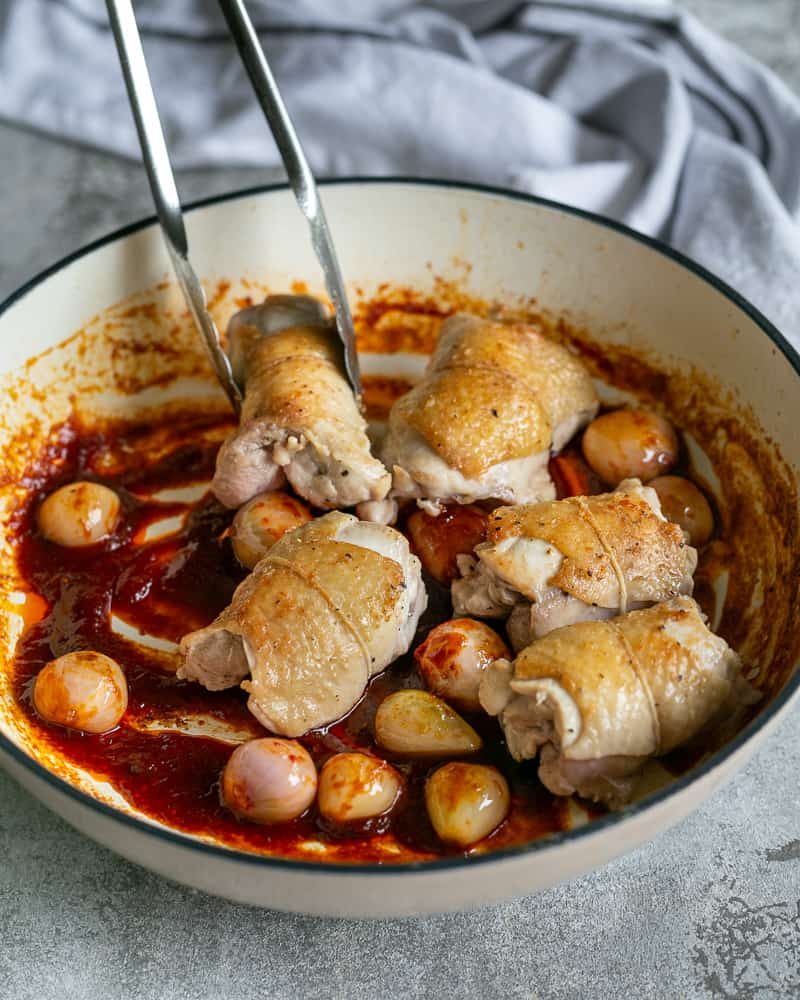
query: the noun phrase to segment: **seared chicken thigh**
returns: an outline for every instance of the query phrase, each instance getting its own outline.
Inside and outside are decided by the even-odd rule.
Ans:
[[[469,502],[486,497],[518,503],[555,497],[547,466],[551,449],[558,450],[596,413],[598,401],[589,373],[580,360],[530,326],[495,322],[460,314],[446,321],[422,381],[394,404],[381,457],[393,475],[392,496],[415,499],[434,507],[441,501]]]
[[[319,301],[305,296],[270,296],[261,305],[242,310],[231,319],[228,329],[229,349],[234,375],[245,392],[239,429],[221,446],[211,490],[225,506],[238,507],[258,494],[280,487],[287,478],[297,493],[318,507],[335,508],[384,499],[390,487],[390,477],[384,466],[371,455],[365,422],[341,368],[335,332]]]
[[[516,649],[551,630],[580,621],[603,618],[692,591],[698,552],[687,544],[680,528],[662,517],[657,493],[637,480],[625,480],[613,493],[497,509],[489,516],[486,541],[475,547],[475,556],[459,556],[462,577],[451,586],[456,614],[503,618],[511,614],[510,636]]]
[[[229,607],[209,626],[189,634],[181,641],[179,677],[195,680],[214,691],[240,684],[249,693],[248,708],[273,733],[294,737],[332,722],[347,713],[362,696],[368,680],[409,648],[427,600],[418,559],[411,554],[405,537],[390,527],[363,522],[345,513],[333,512],[289,532],[276,542],[236,591]]]
[[[585,622],[561,628],[532,643],[512,662],[496,659],[483,674],[479,700],[489,714],[499,716],[509,751],[517,761],[539,756],[539,778],[556,795],[578,794],[614,807],[625,803],[633,790],[636,776],[648,758],[662,755],[688,741],[743,703],[750,703],[759,696],[742,677],[739,656],[708,629],[701,611],[692,598],[680,597],[645,610],[632,612],[608,621]]]

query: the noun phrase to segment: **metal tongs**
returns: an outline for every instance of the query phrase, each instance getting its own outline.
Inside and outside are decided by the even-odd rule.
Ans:
[[[229,360],[222,348],[217,328],[208,310],[206,297],[198,276],[189,262],[187,237],[179,197],[131,0],[106,0],[111,25],[142,150],[143,157],[159,220],[175,274],[193,319],[203,338],[216,374],[238,417],[243,396],[234,378]],[[335,250],[314,177],[252,23],[242,0],[220,0],[221,8],[280,153],[299,207],[308,221],[313,246],[322,269],[327,290],[334,307],[337,332],[342,343],[345,372],[358,400],[362,394],[353,323]]]

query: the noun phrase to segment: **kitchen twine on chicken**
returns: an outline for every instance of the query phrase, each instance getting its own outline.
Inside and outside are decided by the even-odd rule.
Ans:
[[[611,547],[607,544],[600,530],[584,497],[572,497],[568,499],[577,507],[579,515],[590,527],[594,532],[599,542],[610,562],[617,578],[619,589],[619,614],[625,614],[628,609],[628,597],[627,586],[624,574]]]
[[[313,589],[319,593],[352,634],[364,657],[368,676],[371,674],[371,657],[367,647],[358,629],[334,600],[324,587],[294,564],[282,557],[267,556],[267,561],[273,565],[283,567],[302,580]]]
[[[610,623],[628,654],[632,669],[644,691],[649,704],[653,730],[653,736],[655,743],[655,753],[661,749],[661,727],[655,699],[644,672],[641,668],[637,658],[625,634],[614,621]]]
[[[625,614],[628,609],[628,593],[624,574],[614,553],[605,540],[584,497],[566,498],[572,501],[579,514],[594,532],[599,542],[609,559],[618,581],[620,595],[619,604],[619,614]],[[612,627],[620,640],[628,655],[632,669],[645,693],[650,709],[655,744],[656,748],[661,748],[661,727],[654,697],[646,677],[628,640],[621,629],[614,622],[610,622]]]

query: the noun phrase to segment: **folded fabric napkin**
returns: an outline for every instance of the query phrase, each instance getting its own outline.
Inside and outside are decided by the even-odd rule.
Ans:
[[[252,0],[248,5],[311,161],[319,175],[392,174],[453,178],[510,187],[606,214],[666,240],[723,277],[800,344],[800,100],[770,72],[668,2],[522,2],[515,0],[327,0]],[[7,0],[0,10],[0,116],[132,158],[140,155],[102,0]],[[175,166],[231,164],[276,166],[279,158],[214,0],[138,0],[135,7]]]

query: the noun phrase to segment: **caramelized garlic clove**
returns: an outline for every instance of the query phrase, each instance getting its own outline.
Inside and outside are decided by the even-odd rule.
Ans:
[[[442,841],[466,848],[488,836],[506,819],[510,808],[510,792],[505,777],[495,768],[487,765],[459,762],[451,762],[437,769],[427,780],[425,788],[426,807],[433,828]]]
[[[414,689],[397,691],[385,698],[378,708],[375,718],[375,733],[377,741],[382,747],[395,753],[410,756],[449,756],[474,752],[481,748],[483,742],[477,732],[446,703],[428,692]]]

